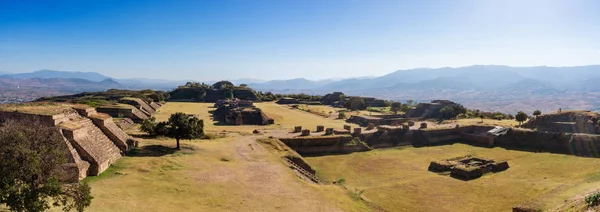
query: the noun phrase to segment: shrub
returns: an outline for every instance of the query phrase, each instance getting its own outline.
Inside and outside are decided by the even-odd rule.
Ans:
[[[345,112],[344,111],[340,111],[338,115],[338,119],[346,119],[347,118]]]
[[[346,180],[343,178],[342,178],[338,179],[338,180],[333,182],[334,184],[338,184],[342,185],[345,184]]]
[[[152,117],[143,121],[140,127],[140,130],[147,133],[152,136],[153,136],[157,135],[155,130],[157,125],[157,124],[155,121],[155,117]]]
[[[586,196],[585,199],[586,205],[589,207],[593,207],[599,204],[600,202],[600,192],[597,192]]]

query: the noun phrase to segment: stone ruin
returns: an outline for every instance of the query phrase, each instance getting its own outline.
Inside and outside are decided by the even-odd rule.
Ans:
[[[311,132],[309,131],[311,130],[305,129],[301,131],[301,136],[310,136]]]
[[[230,99],[220,100],[216,101],[213,107],[216,108],[218,108],[222,106],[228,106],[226,105],[237,107],[252,107],[254,106],[252,101],[248,100],[242,100],[234,98],[235,99]]]
[[[125,97],[118,100],[119,104],[111,105],[102,105],[97,107],[96,110],[99,112],[107,114],[114,118],[127,118],[131,120],[136,123],[140,123],[149,118],[163,105],[155,102],[147,102],[139,98]]]
[[[411,108],[405,115],[406,118],[436,118],[438,117],[433,117],[434,114],[442,108],[447,106],[458,105],[457,103],[447,100],[434,100],[430,102],[432,103],[420,103],[415,107]]]
[[[320,125],[316,127],[316,132],[323,132],[325,128],[323,125]]]
[[[280,104],[300,104],[300,103],[297,99],[293,98],[292,98],[285,97],[281,98],[275,103]]]
[[[334,92],[332,93],[327,94],[321,99],[321,103],[324,105],[330,105],[336,107],[344,107],[344,103],[350,98],[352,97],[349,96],[345,96],[344,93],[340,92]],[[367,97],[353,96],[353,97],[357,97],[363,99],[364,102],[367,107],[384,107],[386,104],[384,100],[379,99],[372,97]]]
[[[261,109],[254,106],[251,101],[245,100],[223,100],[214,104],[219,107],[214,111],[213,116],[214,120],[220,120],[227,124],[232,125],[265,125],[274,124],[274,120],[266,115]]]
[[[450,172],[451,177],[463,180],[471,180],[476,179],[487,173],[494,173],[503,171],[508,169],[510,167],[506,161],[499,162],[489,159],[467,155],[468,156],[459,157],[438,161],[434,161],[430,163],[428,170],[433,172],[440,173],[446,173]]]
[[[77,105],[63,104],[61,105],[13,105],[0,108],[0,121],[10,119],[15,119],[34,118],[49,126],[57,127],[64,138],[64,146],[56,148],[62,149],[66,153],[68,162],[62,166],[65,170],[64,174],[60,177],[62,181],[71,182],[76,182],[88,176],[96,176],[105,171],[108,167],[119,159],[125,153],[137,146],[137,142],[116,125],[112,117],[102,113],[98,113],[95,109],[85,105]]]
[[[597,124],[600,119],[600,114],[594,112],[586,111],[561,111],[561,112],[546,114],[542,115],[532,118],[522,125],[523,127],[532,129],[536,129],[539,131],[555,132],[564,133],[575,133],[596,134],[600,134],[600,128]]]

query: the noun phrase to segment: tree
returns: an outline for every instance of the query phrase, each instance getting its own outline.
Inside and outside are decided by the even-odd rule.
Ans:
[[[339,111],[338,115],[338,119],[346,119],[347,117],[344,111]]]
[[[147,133],[152,136],[154,136],[156,135],[156,131],[155,130],[157,125],[155,117],[150,117],[150,118],[143,121],[140,127],[140,130]]]
[[[229,81],[220,81],[215,83],[211,86],[215,89],[219,89],[217,90],[228,88],[234,87],[234,84]]]
[[[366,105],[363,98],[357,97],[351,97],[345,105],[345,107],[349,109],[354,111],[357,110],[362,110],[366,109]]]
[[[542,114],[540,110],[535,110],[533,113],[534,116],[536,117]]]
[[[443,119],[450,119],[456,116],[454,114],[454,109],[450,106],[446,106],[439,110],[439,112],[440,114]]]
[[[0,204],[5,204],[11,211],[43,211],[49,209],[51,204],[55,206],[62,206],[65,211],[74,210],[81,211],[91,203],[90,187],[85,183],[68,184],[60,181],[59,177],[64,171],[62,164],[67,162],[65,155],[68,149],[62,136],[57,128],[45,125],[35,119],[23,119],[19,120],[6,120],[0,127],[0,173]]]
[[[234,98],[234,94],[232,89],[227,88],[225,91],[226,97],[228,99],[232,99]]]
[[[484,120],[485,116],[482,114],[480,114],[479,117],[480,118],[482,123],[484,122]]]
[[[391,105],[390,110],[396,114],[402,109],[402,104],[399,102],[393,102]]]
[[[175,138],[177,142],[177,149],[180,149],[180,140],[183,139],[190,139],[188,140],[199,138],[203,136],[203,129],[204,125],[203,120],[197,118],[196,116],[179,112],[178,113],[172,114],[167,123],[167,129],[165,133],[167,137]]]
[[[528,117],[527,114],[522,111],[519,111],[515,117],[516,121],[518,121],[520,126],[522,126],[522,123],[527,120]]]

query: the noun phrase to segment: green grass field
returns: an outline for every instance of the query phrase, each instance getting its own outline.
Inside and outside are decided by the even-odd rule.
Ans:
[[[565,200],[600,186],[600,160],[596,159],[546,153],[534,153],[496,148],[487,148],[475,147],[462,144],[417,148],[410,147],[393,149],[384,149],[367,152],[342,155],[315,157],[306,157],[307,161],[317,170],[318,176],[327,181],[345,179],[346,185],[359,191],[364,191],[363,196],[390,211],[510,211],[513,206],[524,204],[545,209],[554,208]],[[450,158],[467,154],[508,161],[510,168],[503,172],[485,175],[481,178],[469,181],[463,181],[427,171],[430,161]]]

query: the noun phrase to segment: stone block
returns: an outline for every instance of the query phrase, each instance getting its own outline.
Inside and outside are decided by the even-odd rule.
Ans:
[[[325,128],[323,125],[320,125],[316,127],[316,132],[323,132]]]
[[[352,129],[350,125],[345,125],[342,127],[346,130],[351,131],[351,129]]]
[[[311,132],[309,131],[311,130],[306,129],[304,130],[302,130],[301,136],[309,136]]]
[[[354,128],[354,132],[353,135],[356,136],[360,136],[360,135],[362,132],[362,128]]]
[[[325,135],[330,135],[334,134],[334,128],[327,128],[325,132]]]
[[[366,129],[367,130],[371,130],[375,128],[375,124],[373,123],[369,123]]]
[[[295,126],[294,129],[293,133],[294,131],[294,133],[298,133],[302,131],[302,126]]]

